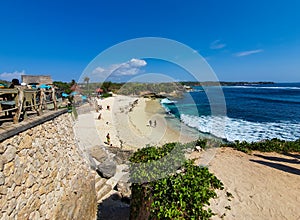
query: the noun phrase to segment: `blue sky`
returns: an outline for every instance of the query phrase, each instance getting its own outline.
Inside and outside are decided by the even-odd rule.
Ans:
[[[191,1],[173,0],[144,0],[134,1],[118,0],[104,1],[100,0],[72,1],[63,1],[53,0],[49,1],[15,0],[13,1],[0,1],[0,78],[8,79],[23,74],[51,74],[54,80],[70,81],[79,79],[86,66],[102,51],[116,44],[130,39],[150,36],[168,38],[182,43],[192,48],[205,58],[221,81],[255,81],[300,82],[300,76],[300,0],[260,0],[245,1],[227,0],[195,0]],[[163,72],[170,75],[175,74],[176,68],[166,65],[162,62],[149,61],[146,65],[139,66],[136,74],[151,72]],[[117,65],[131,67],[129,61]],[[140,57],[131,57],[138,60]]]

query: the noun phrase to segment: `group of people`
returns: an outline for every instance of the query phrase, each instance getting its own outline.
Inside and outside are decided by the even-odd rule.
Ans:
[[[100,110],[104,109],[102,107],[102,105],[98,105],[98,111],[96,109],[96,112],[98,112]],[[99,114],[97,119],[100,120],[102,119],[102,114],[101,113]],[[109,110],[110,110],[110,106],[108,104],[106,109]],[[105,123],[108,124],[108,123],[109,122]]]
[[[150,127],[156,127],[157,123],[156,120],[154,120],[153,124],[152,124],[152,120],[149,120],[149,125]],[[154,125],[152,126],[152,125]]]
[[[104,142],[110,146],[112,146],[111,142],[110,141],[110,135],[108,132],[106,136],[106,142]],[[103,108],[101,104],[97,103],[96,108],[96,112],[99,112],[100,109],[100,111],[103,110]],[[103,119],[102,117],[102,113],[100,112],[97,118],[99,120]],[[108,104],[106,107],[106,110],[110,111],[108,110],[110,110],[110,106]],[[109,123],[107,120],[106,124],[108,125]]]

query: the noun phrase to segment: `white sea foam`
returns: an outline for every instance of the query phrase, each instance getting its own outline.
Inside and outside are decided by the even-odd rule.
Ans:
[[[228,117],[202,116],[196,116],[181,114],[181,121],[189,126],[197,129],[202,132],[211,134],[218,137],[228,139],[226,140],[233,141],[235,140],[251,142],[275,138],[291,141],[296,140],[300,138],[300,123],[283,122],[275,123],[267,122],[265,123],[251,122],[239,119],[233,119]]]
[[[169,104],[176,103],[176,101],[173,101],[167,98],[165,98],[161,100],[160,103],[163,104]]]
[[[300,87],[272,87],[256,86],[224,86],[224,88],[244,88],[259,89],[275,89],[290,90],[300,90]]]

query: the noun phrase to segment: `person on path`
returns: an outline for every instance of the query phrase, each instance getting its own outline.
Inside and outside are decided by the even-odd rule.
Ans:
[[[109,144],[110,146],[110,137],[109,132],[106,136],[108,146]]]

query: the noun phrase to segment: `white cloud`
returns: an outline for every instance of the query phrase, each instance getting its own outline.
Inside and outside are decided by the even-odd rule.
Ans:
[[[241,57],[246,56],[254,54],[263,52],[265,50],[261,49],[256,50],[244,51],[234,54],[236,55],[234,56]]]
[[[147,65],[146,61],[144,60],[136,59],[134,58],[129,61],[122,63],[118,64],[114,64],[107,68],[98,67],[94,69],[92,73],[95,75],[99,74],[115,76],[124,76],[135,75],[141,72],[141,68]]]
[[[226,48],[226,44],[222,43],[221,42],[220,40],[216,40],[214,41],[210,44],[210,48],[215,50],[224,48],[225,46]]]
[[[120,64],[114,66],[114,70],[112,72],[113,75],[117,76],[135,75],[139,73],[140,73],[140,68],[147,65],[146,61],[137,59],[131,59],[130,61]]]
[[[106,70],[100,67],[98,67],[94,69],[92,73],[95,74],[102,73]]]
[[[15,78],[20,79],[21,77],[21,75],[25,75],[25,71],[24,70],[20,72],[19,71],[11,72],[5,72],[0,74],[0,79],[8,81],[10,81]]]
[[[146,61],[138,59],[132,58],[134,59],[131,59],[129,63],[131,63],[129,64],[133,66],[140,67],[145,66],[147,64]]]

